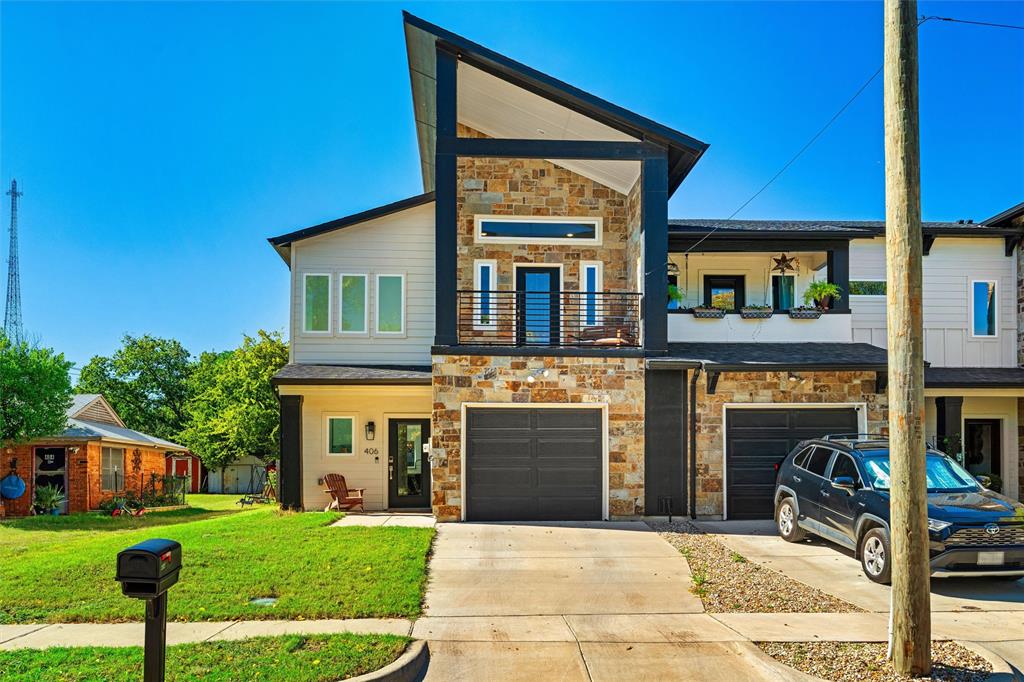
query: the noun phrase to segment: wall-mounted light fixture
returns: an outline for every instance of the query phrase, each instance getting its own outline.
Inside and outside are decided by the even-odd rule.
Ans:
[[[375,424],[372,420],[365,423],[365,437],[367,441],[373,441],[375,437]]]
[[[75,455],[79,452],[80,448],[77,446],[73,446],[68,448],[68,453],[73,456]]]

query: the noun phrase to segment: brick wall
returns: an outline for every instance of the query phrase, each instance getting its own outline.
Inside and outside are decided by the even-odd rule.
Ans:
[[[800,382],[789,381],[788,372],[721,373],[714,396],[707,394],[707,374],[702,375],[697,387],[697,467],[697,514],[701,516],[720,516],[724,513],[723,479],[724,426],[723,421],[723,405],[727,403],[801,404],[816,403],[867,403],[867,432],[882,433],[888,430],[887,396],[875,393],[875,374],[871,372],[799,372]]]
[[[101,460],[102,446],[99,441],[72,443],[44,443],[16,446],[8,453],[6,449],[0,452],[0,479],[9,473],[12,459],[16,458],[18,462],[18,474],[25,480],[28,489],[22,497],[16,500],[4,500],[5,512],[8,516],[28,515],[34,494],[34,447],[78,447],[77,453],[66,452],[68,510],[72,513],[82,512],[97,508],[103,500],[111,498],[115,493],[101,490]],[[164,451],[125,446],[125,469],[127,474],[124,488],[141,494],[144,487],[148,486],[151,472],[163,477],[165,469]],[[139,455],[139,469],[134,468],[134,453],[137,448]]]
[[[432,469],[433,483],[432,508],[439,521],[455,521],[461,518],[461,407],[464,402],[608,404],[609,440],[609,513],[616,517],[629,517],[644,514],[644,365],[640,358],[552,357],[540,358],[448,355],[433,357]],[[527,376],[542,369],[548,369],[549,377],[536,377],[535,383],[528,383]]]

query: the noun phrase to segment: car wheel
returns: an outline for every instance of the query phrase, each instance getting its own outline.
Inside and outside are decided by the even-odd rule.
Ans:
[[[882,528],[873,528],[863,535],[861,540],[859,552],[863,571],[868,578],[876,583],[891,584],[891,551],[888,533]]]
[[[781,499],[776,511],[776,521],[778,532],[783,539],[789,542],[797,542],[803,540],[805,536],[804,531],[797,525],[797,513],[795,505],[791,497]]]

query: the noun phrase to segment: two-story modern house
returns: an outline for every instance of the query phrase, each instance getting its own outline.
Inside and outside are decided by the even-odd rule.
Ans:
[[[667,202],[708,147],[705,143],[593,96],[407,13],[404,20],[424,194],[269,239],[291,270],[291,362],[273,379],[281,401],[281,503],[297,509],[325,507],[324,476],[341,472],[351,487],[364,488],[368,509],[431,509],[440,520],[606,519],[672,513],[734,518],[771,517],[774,466],[799,439],[827,434],[886,430],[884,224],[859,222],[669,220]],[[1024,373],[1019,367],[1017,258],[1023,205],[986,222],[926,224],[925,283],[930,435],[943,447],[963,450],[973,471],[997,474],[1009,495],[1019,491],[1018,416]],[[825,310],[800,307],[812,282],[834,282],[844,293]]]

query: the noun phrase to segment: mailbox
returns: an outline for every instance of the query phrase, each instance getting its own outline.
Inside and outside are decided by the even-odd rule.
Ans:
[[[118,554],[116,580],[121,583],[122,593],[126,596],[143,599],[153,599],[165,593],[172,586],[178,582],[182,555],[181,544],[173,540],[151,539],[129,547]]]

